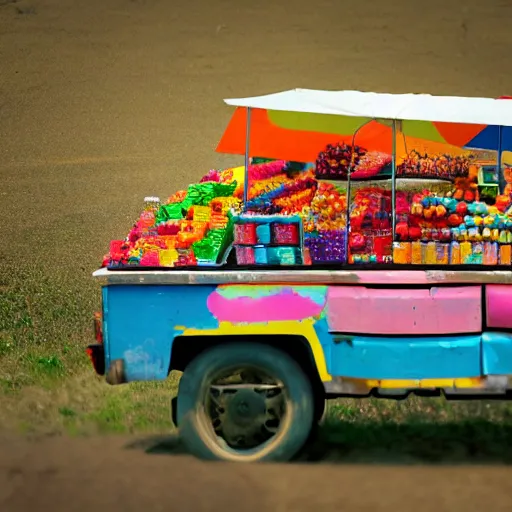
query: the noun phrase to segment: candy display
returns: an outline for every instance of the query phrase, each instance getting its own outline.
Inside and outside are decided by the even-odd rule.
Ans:
[[[482,169],[475,155],[451,157],[447,155],[428,156],[413,150],[398,166],[394,200],[390,179],[384,180],[391,165],[391,155],[345,144],[332,144],[319,154],[316,164],[261,159],[253,161],[248,170],[249,182],[247,203],[243,206],[244,188],[244,168],[211,170],[197,183],[175,193],[162,203],[157,197],[145,197],[142,213],[124,240],[112,240],[103,264],[113,269],[142,266],[146,268],[225,265],[230,252],[238,265],[334,265],[357,264],[436,265],[510,265],[512,261],[512,169],[505,168],[506,190],[501,194],[482,194]],[[348,171],[353,182],[347,199]],[[393,202],[396,214],[393,233]]]
[[[428,179],[428,178],[437,179],[451,179],[468,176],[470,168],[475,157],[472,155],[454,157],[448,154],[440,155],[432,155],[422,154],[414,149],[407,156],[400,165],[397,166],[397,177],[414,177]]]
[[[234,242],[237,264],[242,265],[293,265],[302,264],[304,260],[302,254],[302,221],[300,216],[278,215],[259,215],[251,213],[247,213],[233,217],[234,227]]]
[[[498,195],[494,205],[480,200],[477,180],[478,168],[470,168],[466,177],[459,177],[434,191],[425,188],[420,192],[398,192],[396,198],[396,218],[395,241],[393,245],[393,262],[398,263],[405,263],[431,265],[456,264],[466,264],[487,265],[508,264],[512,236],[511,195]]]
[[[372,178],[378,175],[388,169],[391,171],[392,156],[385,153],[373,151],[367,151],[360,159],[355,169],[351,174],[351,179],[356,180]]]

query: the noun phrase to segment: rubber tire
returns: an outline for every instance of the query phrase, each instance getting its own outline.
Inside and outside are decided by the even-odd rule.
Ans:
[[[295,360],[283,352],[267,345],[254,343],[232,343],[211,348],[197,356],[186,368],[181,378],[178,391],[177,418],[181,440],[188,451],[196,457],[206,460],[221,460],[237,462],[260,462],[264,461],[283,462],[290,460],[298,453],[307,441],[313,425],[315,408],[312,387],[309,379]],[[280,438],[269,443],[270,449],[262,450],[249,456],[237,454],[235,450],[224,449],[218,445],[209,428],[206,432],[199,420],[202,406],[201,400],[204,385],[209,381],[210,377],[225,368],[232,366],[241,366],[245,364],[251,364],[269,372],[283,383],[288,395],[287,414],[290,414],[287,430],[277,434]]]

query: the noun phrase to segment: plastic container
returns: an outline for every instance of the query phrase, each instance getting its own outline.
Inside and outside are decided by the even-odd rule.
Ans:
[[[270,244],[272,239],[271,234],[271,228],[269,224],[260,224],[256,226],[256,233],[257,243],[260,244]]]
[[[455,241],[453,241],[450,245],[450,264],[453,265],[460,265],[461,263],[461,250],[459,242]]]
[[[498,244],[495,242],[485,242],[483,245],[483,265],[489,265],[494,266],[498,264],[498,253],[499,255]]]
[[[256,263],[255,258],[255,252],[254,248],[246,246],[238,246],[235,248],[236,256],[236,260],[238,265],[253,265]]]
[[[234,243],[238,245],[256,245],[257,241],[256,227],[256,223],[245,223],[243,224],[235,224],[234,229]]]
[[[483,262],[483,254],[484,250],[483,243],[479,242],[476,242],[472,243],[472,251],[471,258],[470,260],[471,264],[482,264]]]
[[[431,241],[426,244],[424,255],[424,263],[428,265],[433,265],[437,264],[437,246],[436,242],[432,241]]]
[[[297,223],[274,223],[272,226],[273,242],[280,245],[298,245],[300,242],[299,231],[299,227]]]
[[[472,259],[472,246],[471,242],[465,241],[460,243],[460,254],[461,264],[470,264]]]
[[[449,244],[443,243],[437,243],[436,246],[436,263],[440,265],[448,265],[449,263]]]
[[[281,247],[272,247],[267,249],[267,253],[268,263],[271,265],[295,265],[301,262],[300,249],[296,247],[289,247],[283,246]]]
[[[411,242],[411,263],[416,265],[422,263],[422,245],[420,241],[413,241],[415,242]]]
[[[503,244],[505,245],[500,245],[499,250],[499,264],[502,265],[511,265],[512,263],[512,246],[508,244]]]
[[[393,262],[396,264],[410,264],[412,260],[412,248],[410,242],[393,242]]]
[[[344,263],[347,261],[345,244],[346,238],[346,232],[343,230],[334,230],[332,231],[320,232],[317,236],[308,235],[305,237],[304,244],[308,251],[313,264],[332,263]]]
[[[267,248],[263,247],[256,247],[255,249],[254,247],[254,252],[255,264],[265,265],[269,263],[268,262]]]

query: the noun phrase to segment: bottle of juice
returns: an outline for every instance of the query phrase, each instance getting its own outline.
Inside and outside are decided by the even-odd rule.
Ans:
[[[461,263],[461,251],[459,242],[455,241],[452,241],[450,245],[450,264],[453,265],[460,265]]]

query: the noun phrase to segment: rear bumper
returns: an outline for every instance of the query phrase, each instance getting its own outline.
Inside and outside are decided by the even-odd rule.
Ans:
[[[95,313],[94,318],[94,332],[96,343],[88,346],[86,352],[91,362],[96,373],[101,376],[105,376],[106,383],[113,385],[121,384],[126,382],[124,363],[123,359],[118,359],[111,361],[107,370],[106,365],[105,349],[103,337],[102,318],[101,313]]]
[[[96,343],[92,344],[87,347],[86,352],[91,362],[96,373],[101,376],[105,375],[105,352],[103,343],[103,339],[102,318],[101,313],[94,313],[94,334]]]
[[[105,357],[104,348],[102,344],[92,344],[87,347],[86,352],[91,362],[96,373],[101,376],[105,375]]]

